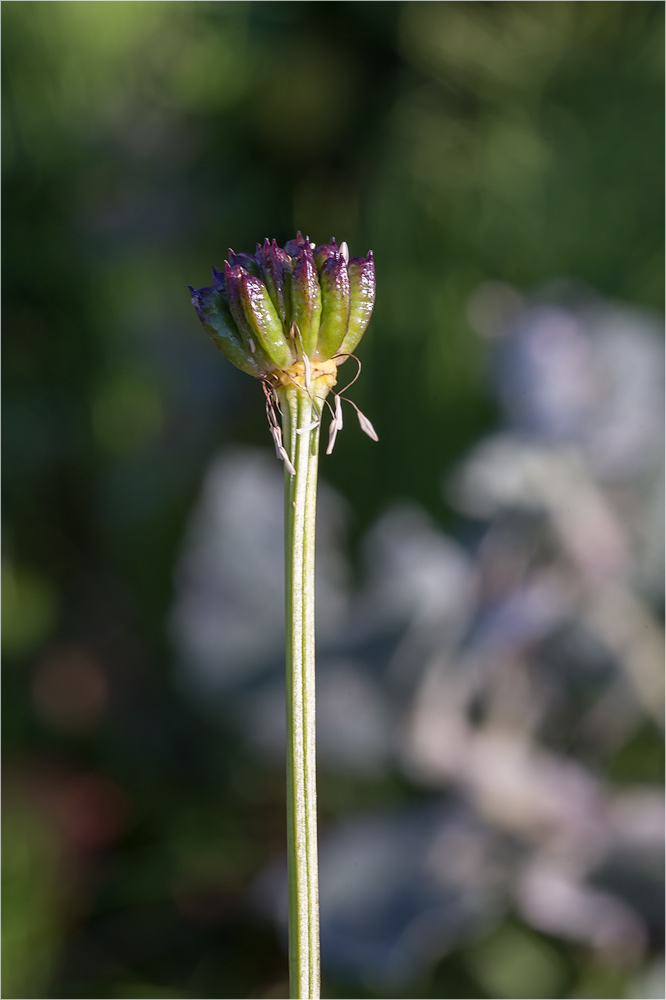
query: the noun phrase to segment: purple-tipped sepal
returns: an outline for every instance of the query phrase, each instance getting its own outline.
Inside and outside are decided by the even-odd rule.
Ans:
[[[337,257],[340,251],[336,241],[333,237],[328,244],[322,244],[316,247],[313,253],[316,268],[320,275],[322,268],[326,261],[332,257]]]
[[[236,254],[230,249],[228,253],[228,258],[229,264],[233,267],[240,266],[251,274],[256,277],[260,277],[261,267],[260,261],[257,256],[243,252]]]
[[[226,287],[224,271],[220,271],[213,265],[212,272],[212,285],[213,289],[226,295]]]
[[[309,243],[307,239],[303,237],[300,231],[298,230],[296,238],[289,241],[285,244],[284,250],[289,256],[294,257],[300,248],[304,246],[309,246]]]

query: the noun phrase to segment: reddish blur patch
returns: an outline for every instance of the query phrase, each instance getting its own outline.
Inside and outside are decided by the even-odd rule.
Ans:
[[[108,701],[108,684],[104,668],[92,650],[80,645],[60,646],[46,655],[37,665],[32,681],[32,695],[34,708],[41,720],[57,731],[69,733],[81,733],[93,729],[105,711]]]
[[[86,774],[67,779],[55,794],[53,803],[57,822],[66,838],[82,849],[92,851],[108,848],[122,837],[129,824],[130,814],[130,801],[128,795],[115,781],[98,774]]]

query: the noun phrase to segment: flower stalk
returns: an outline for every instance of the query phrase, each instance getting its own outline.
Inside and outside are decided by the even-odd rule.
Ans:
[[[337,383],[337,368],[352,356],[370,320],[375,294],[373,254],[350,259],[346,244],[329,243],[317,246],[299,233],[282,248],[266,240],[253,254],[230,252],[222,273],[214,268],[212,288],[189,289],[202,324],[220,350],[235,366],[262,381],[268,420],[277,455],[285,464],[285,576],[287,725],[287,814],[290,993],[296,1000],[317,1000],[320,996],[319,911],[316,776],[315,671],[315,538],[319,435],[324,407],[331,411],[327,455],[343,425],[341,393],[334,393],[334,407],[326,399]],[[363,432],[378,440],[371,423],[351,400]]]
[[[315,546],[319,427],[318,401],[298,386],[288,386],[280,393],[283,418],[284,445],[295,471],[293,476],[285,467],[285,593],[286,627],[287,747],[287,823],[289,922],[289,959],[291,996],[299,998],[318,998],[320,994],[318,855],[317,840],[315,713]]]

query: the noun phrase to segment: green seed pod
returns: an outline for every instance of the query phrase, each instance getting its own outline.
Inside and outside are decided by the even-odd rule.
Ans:
[[[289,330],[291,323],[291,278],[292,264],[290,256],[278,246],[274,239],[271,244],[266,238],[262,250],[263,266],[265,283],[277,312],[283,324],[285,330]]]
[[[189,286],[192,300],[203,326],[217,347],[231,363],[248,374],[258,377],[262,374],[261,368],[253,356],[249,354],[239,335],[228,305],[220,293],[210,288],[196,290]]]
[[[317,343],[316,358],[320,360],[328,360],[337,353],[346,335],[349,321],[351,300],[350,283],[346,262],[341,255],[331,256],[323,263],[320,273],[320,283],[322,299],[322,311]]]
[[[247,319],[241,293],[241,284],[243,277],[248,276],[247,271],[240,265],[230,266],[225,260],[224,269],[224,281],[230,312],[239,332],[246,351],[256,362],[264,373],[274,370],[275,366],[268,355],[263,349],[257,336]]]
[[[292,323],[299,328],[300,338],[296,337],[296,345],[298,353],[302,352],[309,358],[313,356],[316,347],[322,307],[321,293],[311,247],[305,242],[297,251],[292,276],[291,296],[292,308]]]
[[[351,303],[349,321],[346,334],[340,348],[339,353],[353,353],[367,327],[371,317],[375,299],[375,277],[373,256],[371,251],[366,258],[359,257],[349,260],[348,268],[351,296]]]
[[[240,277],[240,297],[245,317],[253,336],[276,368],[283,369],[288,368],[295,359],[290,346],[284,335],[282,323],[276,311],[266,286],[257,278],[247,274]]]

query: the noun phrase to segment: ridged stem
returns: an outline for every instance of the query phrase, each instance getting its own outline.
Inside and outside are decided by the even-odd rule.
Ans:
[[[311,427],[318,415],[318,402],[305,390],[295,385],[281,388],[279,393],[283,416],[284,444],[295,471],[293,476],[285,469],[286,688],[287,692],[287,808],[290,996],[299,1000],[317,1000],[320,995],[319,914],[317,827],[315,716],[315,538],[319,427]]]

